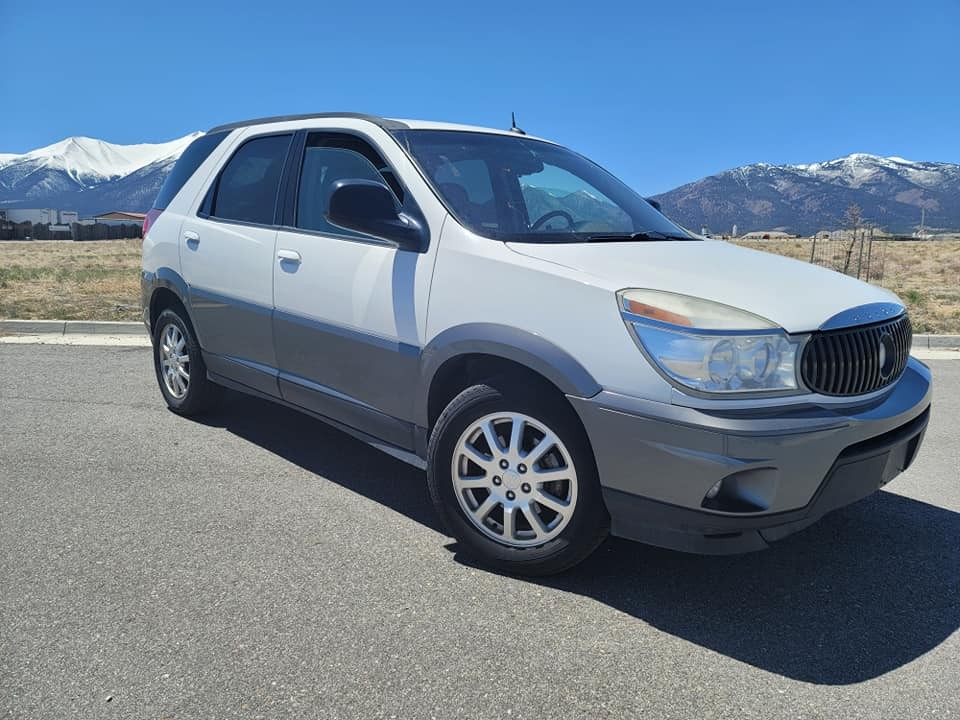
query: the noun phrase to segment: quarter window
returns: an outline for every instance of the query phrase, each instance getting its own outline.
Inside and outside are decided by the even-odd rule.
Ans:
[[[360,179],[381,182],[389,187],[402,205],[404,194],[392,171],[379,154],[365,141],[355,136],[330,133],[311,133],[307,139],[300,176],[296,215],[296,226],[305,229],[342,235],[360,236],[359,234],[330,224],[326,218],[333,186],[336,181],[346,179]]]
[[[292,135],[276,135],[252,139],[241,146],[232,157],[224,168],[217,183],[210,210],[212,216],[222,219],[269,225],[274,224],[279,186],[284,162]]]

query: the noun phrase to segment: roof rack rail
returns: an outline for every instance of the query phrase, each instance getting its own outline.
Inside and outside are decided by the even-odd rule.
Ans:
[[[208,133],[220,132],[255,125],[320,118],[346,118],[366,120],[387,130],[407,129],[407,125],[401,122],[367,114],[351,112],[322,112],[324,113],[303,114],[276,116],[259,118],[219,125],[210,129]]]

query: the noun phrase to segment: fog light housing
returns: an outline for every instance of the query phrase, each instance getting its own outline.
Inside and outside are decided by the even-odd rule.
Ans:
[[[701,507],[712,510],[733,513],[753,513],[767,511],[773,504],[779,481],[779,471],[772,467],[763,467],[739,471],[725,477],[716,483],[707,491],[701,503]]]

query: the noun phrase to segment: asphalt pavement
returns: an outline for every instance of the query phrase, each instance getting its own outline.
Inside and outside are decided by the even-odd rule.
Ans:
[[[960,717],[960,361],[931,360],[936,386],[931,424],[917,463],[883,491],[758,554],[702,558],[610,539],[592,558],[566,575],[541,581],[511,578],[474,567],[435,520],[421,472],[301,414],[231,392],[220,411],[197,423],[166,411],[154,381],[148,349],[140,347],[78,347],[0,344],[0,717],[31,718],[830,718]]]

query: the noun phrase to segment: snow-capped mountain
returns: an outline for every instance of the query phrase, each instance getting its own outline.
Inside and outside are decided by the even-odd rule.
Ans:
[[[921,162],[859,153],[824,162],[801,165],[753,164],[729,170],[680,187],[656,197],[665,213],[691,229],[709,228],[713,232],[729,232],[735,224],[741,233],[753,230],[781,230],[801,234],[844,227],[844,214],[851,204],[860,205],[864,221],[892,232],[911,233],[920,223],[921,208],[926,210],[926,227],[936,230],[960,230],[960,164]],[[90,215],[117,209],[145,213],[179,155],[201,132],[160,144],[120,145],[78,136],[20,155],[0,153],[0,208],[49,207]],[[579,206],[598,202],[587,194],[548,189],[535,192],[527,188],[528,202],[545,211],[561,206],[574,213]]]
[[[865,222],[893,232],[906,233],[914,231],[920,223],[922,208],[926,213],[926,227],[943,230],[960,230],[960,165],[934,162],[916,162],[897,157],[886,157],[857,153],[829,161],[803,165],[774,165],[760,163],[729,170],[677,188],[657,197],[665,213],[687,227],[697,230],[705,226],[713,232],[730,232],[734,224],[740,232],[779,229],[801,234],[844,227],[844,214],[851,204],[860,205]]]
[[[115,210],[146,211],[170,168],[183,151],[201,133],[193,133],[169,142],[154,144],[120,145],[85,137],[73,137],[21,155],[0,154],[0,207],[49,207],[80,211],[83,215]]]

